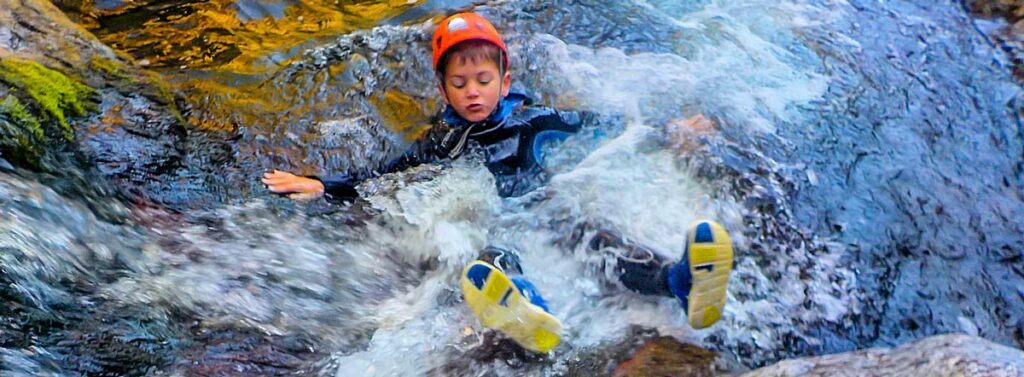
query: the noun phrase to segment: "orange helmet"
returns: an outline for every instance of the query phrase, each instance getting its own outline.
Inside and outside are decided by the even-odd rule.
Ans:
[[[462,42],[472,40],[481,40],[489,42],[495,45],[502,51],[503,69],[507,70],[510,64],[507,48],[497,31],[490,22],[478,14],[467,12],[452,15],[444,19],[438,26],[433,35],[432,41],[433,55],[433,66],[436,71],[443,55],[452,47]]]

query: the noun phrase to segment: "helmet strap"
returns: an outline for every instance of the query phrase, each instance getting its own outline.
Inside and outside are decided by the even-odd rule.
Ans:
[[[504,99],[503,92],[503,85],[506,67],[505,60],[506,62],[506,57],[504,51],[499,48],[499,63],[498,61],[499,69],[499,95]],[[497,109],[497,107],[494,108]]]
[[[446,102],[446,104],[450,104],[451,102],[449,98],[448,97],[447,92],[445,88],[444,76],[443,73],[439,72],[435,72],[435,75],[438,80],[439,88],[440,91]]]

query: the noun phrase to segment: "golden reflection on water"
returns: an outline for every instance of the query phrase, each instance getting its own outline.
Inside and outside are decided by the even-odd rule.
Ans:
[[[129,3],[113,10],[81,9],[82,13],[94,16],[85,25],[106,44],[132,55],[136,60],[158,69],[210,69],[245,74],[261,74],[292,59],[301,44],[321,38],[338,36],[355,30],[370,28],[419,4],[425,0],[375,0],[371,1],[299,0],[214,0],[205,2],[157,1]]]
[[[404,138],[409,141],[419,138],[429,129],[430,119],[425,115],[436,105],[436,101],[419,101],[407,94],[392,90],[389,90],[378,96],[370,99],[381,116],[384,125]]]
[[[137,64],[163,73],[193,106],[187,120],[193,127],[210,131],[233,133],[241,125],[257,126],[271,132],[282,113],[309,113],[337,104],[328,99],[314,103],[296,103],[281,95],[293,92],[298,88],[267,88],[264,81],[280,67],[299,57],[303,51],[333,38],[357,30],[368,29],[422,4],[425,0],[223,0],[202,1],[182,0],[54,0],[68,13],[106,44],[133,57]],[[427,121],[422,115],[432,110],[433,103],[420,103],[405,94],[389,91],[372,100],[385,125],[407,138],[420,132]],[[340,70],[345,67],[338,63],[330,70]]]

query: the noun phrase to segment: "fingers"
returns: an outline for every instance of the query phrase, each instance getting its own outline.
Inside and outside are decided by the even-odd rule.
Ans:
[[[261,181],[269,191],[280,194],[292,192],[296,191],[295,182],[297,177],[289,173],[281,171],[275,169],[275,170],[264,173],[261,179]]]
[[[305,177],[295,175],[287,172],[276,170],[264,173],[261,179],[267,190],[273,193],[285,195],[293,199],[311,199],[316,198],[322,195],[324,191],[324,185],[318,180],[312,179]]]
[[[262,176],[261,181],[264,185],[271,186],[277,186],[303,180],[306,177],[300,177],[293,174],[287,172],[281,171],[275,169],[271,172],[264,173],[263,178]]]
[[[267,189],[272,192],[281,194],[288,193],[296,193],[313,194],[318,195],[322,193],[324,189],[322,184],[318,181],[303,177],[294,177],[266,183]]]
[[[306,200],[315,199],[321,196],[319,193],[294,193],[288,195],[289,198],[295,200]]]
[[[269,178],[262,178],[261,180],[263,184],[270,185],[276,185],[285,183],[290,182],[295,180],[295,177],[273,177]]]
[[[289,181],[285,182],[270,184],[267,185],[268,190],[272,192],[282,194],[286,193],[305,192],[302,182]]]
[[[285,178],[296,177],[295,175],[290,173],[277,170],[271,172],[267,172],[263,174],[263,179],[267,180],[268,179],[281,179]]]
[[[711,121],[702,114],[698,114],[684,120],[684,123],[688,124],[692,126],[696,126],[703,125]]]
[[[280,194],[284,194],[293,192],[293,190],[290,190],[283,185],[266,185],[266,187],[270,192]]]

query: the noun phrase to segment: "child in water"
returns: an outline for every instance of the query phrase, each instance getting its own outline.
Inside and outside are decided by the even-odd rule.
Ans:
[[[433,65],[446,106],[435,125],[403,155],[375,170],[382,173],[395,172],[421,163],[462,156],[472,140],[482,148],[488,169],[495,175],[499,193],[503,196],[521,195],[531,188],[531,178],[541,173],[541,146],[548,142],[559,141],[578,131],[590,115],[533,106],[524,94],[510,91],[511,79],[508,51],[498,32],[486,19],[474,13],[459,13],[443,19],[432,37]],[[686,311],[690,326],[698,329],[710,326],[720,318],[726,301],[726,292],[733,259],[731,239],[725,229],[714,221],[693,222],[688,231],[684,257],[678,261],[669,261],[651,249],[630,243],[614,232],[601,230],[588,243],[594,251],[613,250],[617,259],[612,268],[625,288],[641,293],[677,297]],[[547,352],[559,343],[562,325],[552,314],[538,290],[525,277],[515,252],[488,245],[462,272],[461,285],[467,304],[484,326],[504,332],[524,348],[539,352]],[[262,180],[270,191],[297,199],[314,198],[323,195],[344,198],[357,197],[355,185],[370,176],[370,171],[354,172],[328,177],[303,177],[276,170],[265,174]],[[700,115],[682,122],[685,127],[707,128],[711,123]]]

